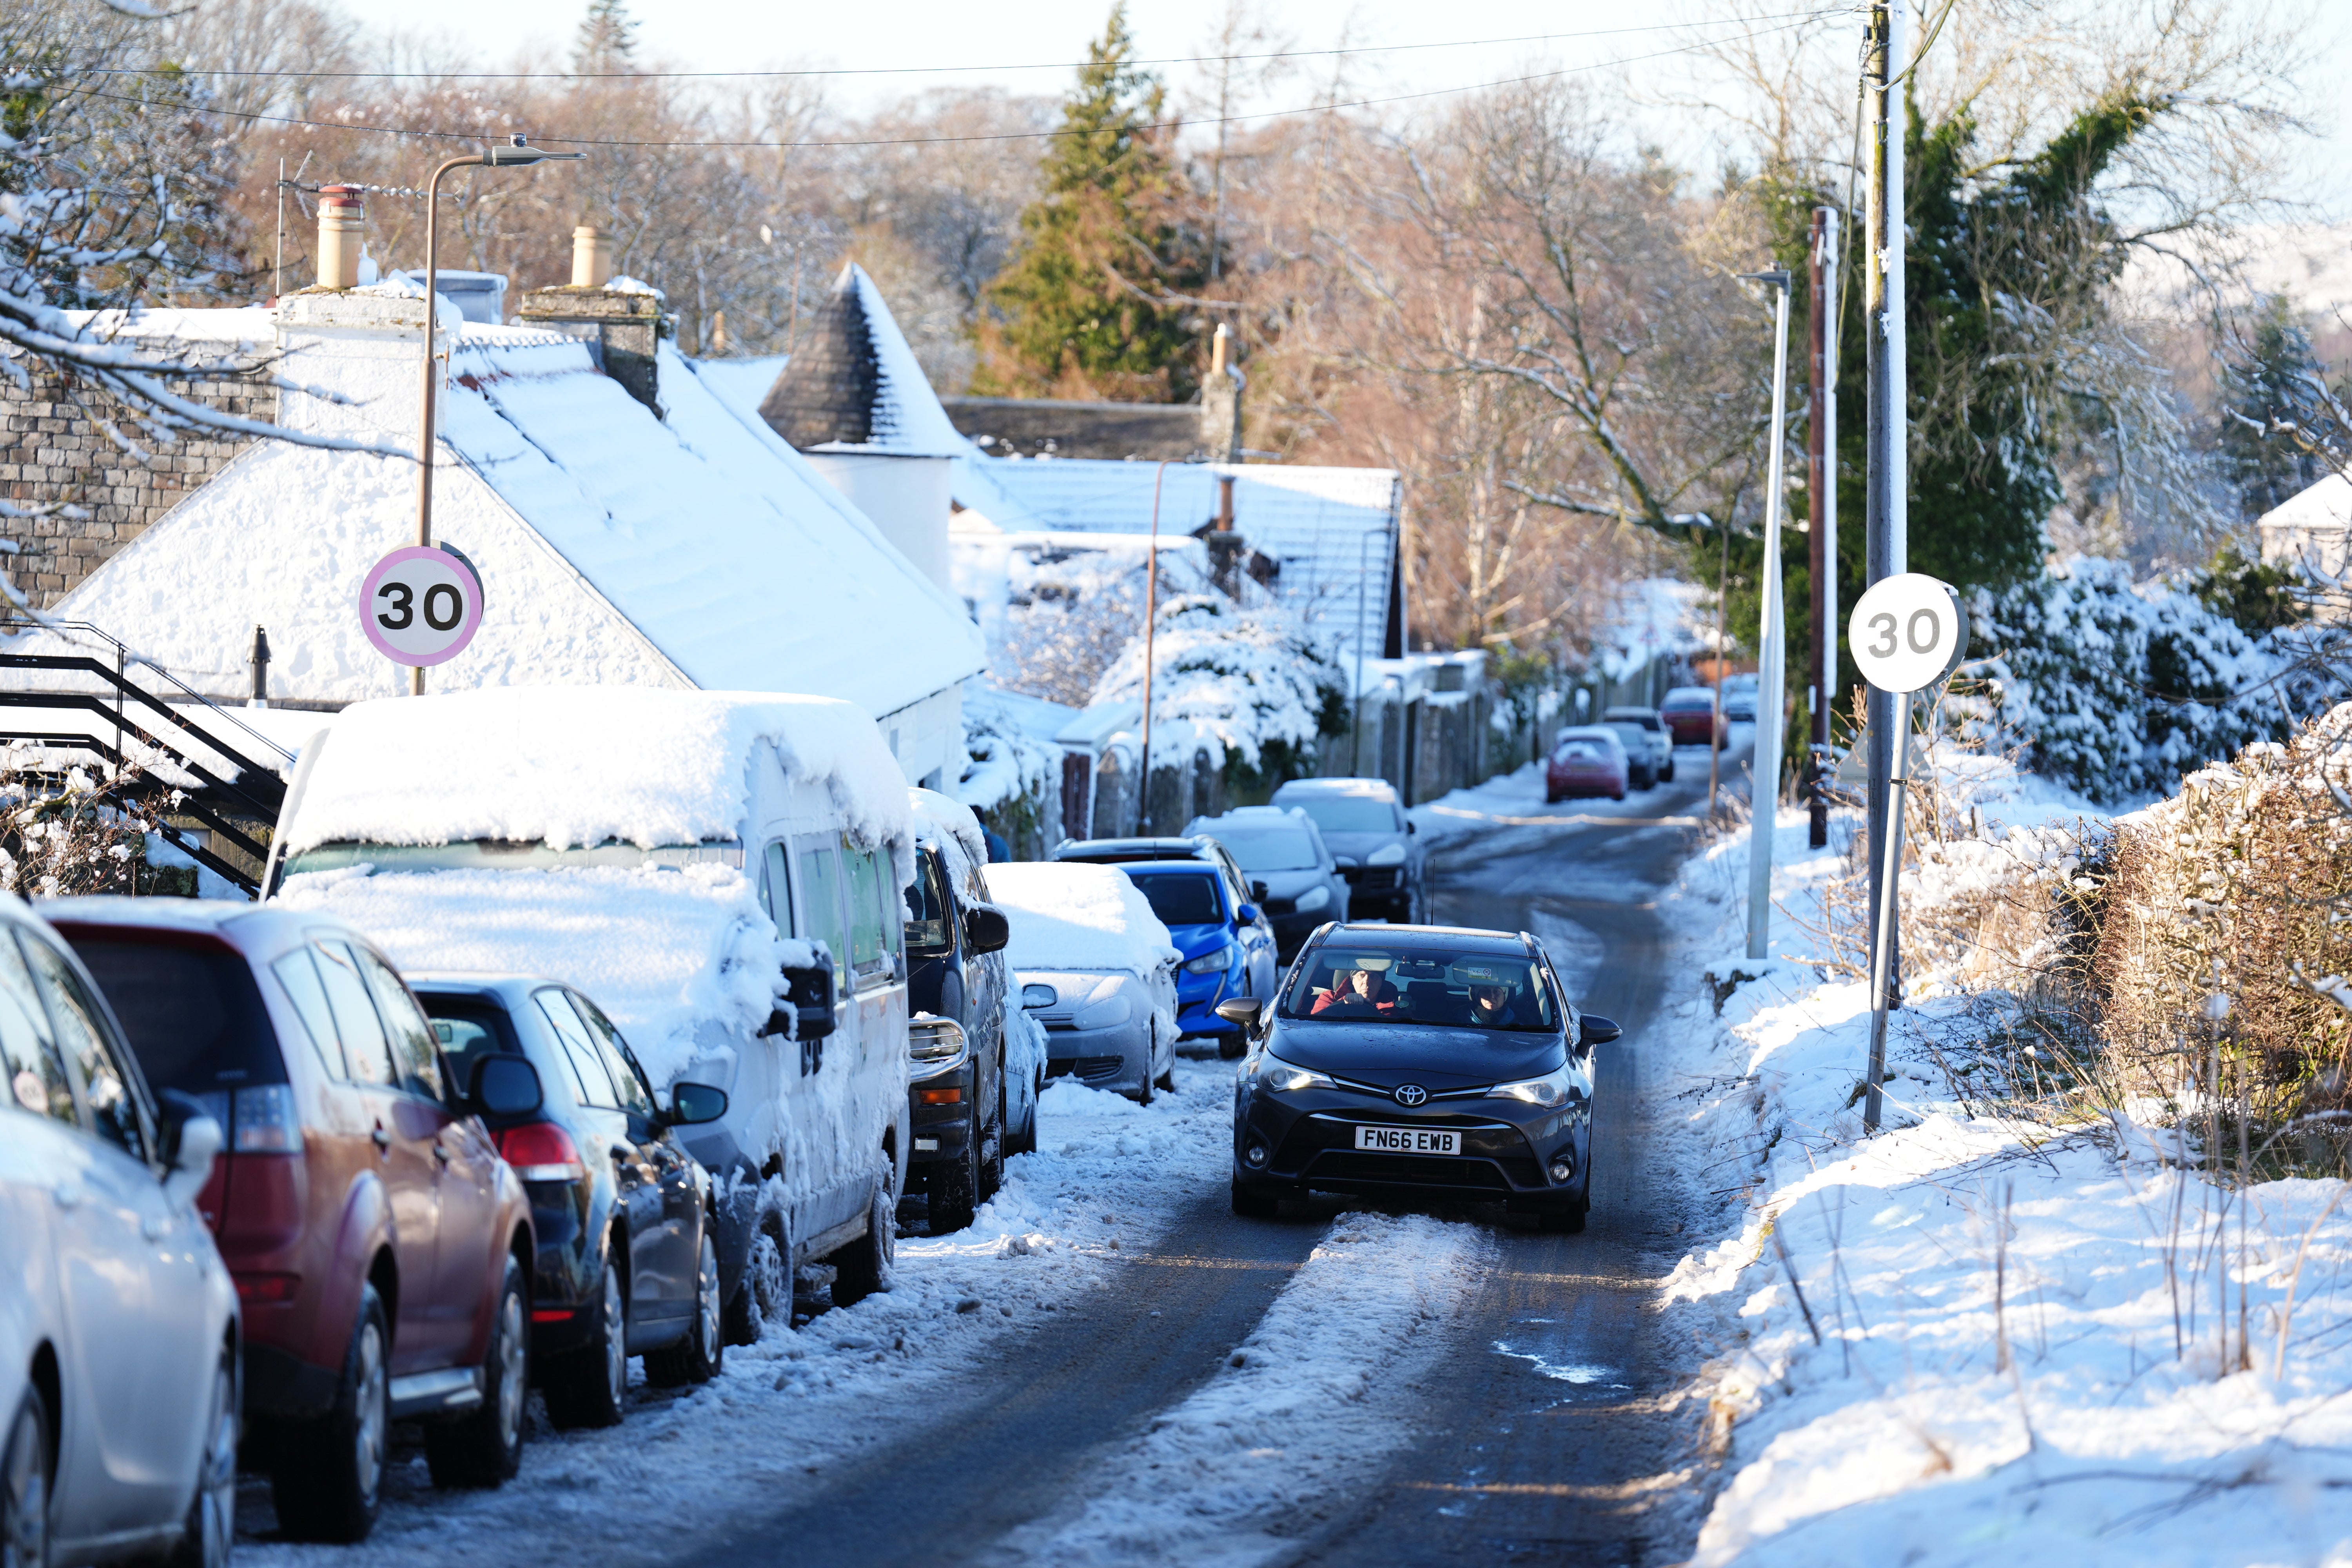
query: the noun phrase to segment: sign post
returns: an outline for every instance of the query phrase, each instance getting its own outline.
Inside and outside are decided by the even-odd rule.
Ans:
[[[372,568],[362,581],[357,605],[364,634],[376,650],[396,664],[418,669],[445,662],[465,650],[481,626],[484,598],[478,576],[463,556],[443,547],[412,545],[392,551]]]
[[[1872,1017],[1864,1123],[1866,1132],[1880,1127],[1891,963],[1896,929],[1911,695],[1947,679],[1964,656],[1969,636],[1969,620],[1955,588],[1929,575],[1906,573],[1884,577],[1857,601],[1848,624],[1849,647],[1864,679],[1875,689],[1893,695],[1890,739],[1893,758],[1886,815],[1885,848],[1873,928],[1871,974]]]

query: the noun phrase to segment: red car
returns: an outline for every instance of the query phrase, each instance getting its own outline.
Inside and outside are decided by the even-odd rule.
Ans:
[[[1629,787],[1631,765],[1622,742],[1615,731],[1604,726],[1580,726],[1561,730],[1547,765],[1547,804],[1573,796],[1603,795],[1622,802]]]
[[[1724,739],[1724,728],[1718,723],[1717,694],[1711,687],[1685,687],[1670,689],[1657,710],[1675,745],[1713,745],[1719,748]]]
[[[244,1414],[268,1467],[280,1530],[297,1539],[357,1542],[373,1527],[394,1419],[424,1418],[427,1463],[437,1485],[496,1486],[515,1473],[522,1443],[535,1241],[528,1196],[476,1113],[539,1102],[539,1079],[527,1062],[465,1087],[449,1082],[433,1026],[409,988],[363,936],[322,916],[224,902],[91,897],[46,901],[41,909],[98,981],[153,1088],[194,1095],[224,1127],[227,1141],[197,1202],[234,1279],[244,1313]]]

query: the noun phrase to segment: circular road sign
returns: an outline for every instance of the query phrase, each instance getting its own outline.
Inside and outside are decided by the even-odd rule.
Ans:
[[[1955,588],[1924,574],[1903,574],[1883,579],[1865,593],[1852,610],[1848,630],[1849,646],[1862,674],[1872,687],[1892,693],[1913,693],[1941,680],[1961,661],[1968,642],[1969,622]]]
[[[394,663],[413,667],[436,666],[462,653],[481,626],[483,596],[478,580],[464,559],[439,548],[411,545],[395,550],[380,560],[364,577],[358,599],[363,631],[378,651]]]

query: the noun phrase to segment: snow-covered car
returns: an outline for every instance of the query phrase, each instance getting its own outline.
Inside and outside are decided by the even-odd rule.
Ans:
[[[1638,757],[1643,763],[1650,784],[1675,781],[1674,740],[1657,710],[1637,706],[1612,706],[1604,710],[1601,722],[1617,731],[1627,745],[1629,757]]]
[[[937,792],[913,787],[908,795],[917,825],[916,876],[906,890],[910,1036],[909,1112],[913,1135],[908,1190],[928,1194],[929,1227],[934,1236],[969,1226],[977,1205],[997,1190],[1007,1154],[1034,1151],[1036,1098],[1043,1086],[1045,1057],[1042,1027],[1022,1012],[1003,952],[1009,933],[1005,915],[992,903],[984,872],[987,850],[981,825],[970,807]]]
[[[1394,923],[1417,923],[1426,919],[1427,904],[1423,884],[1424,855],[1414,840],[1418,830],[1406,816],[1394,785],[1377,778],[1314,778],[1288,781],[1276,790],[1270,804],[1279,808],[1303,810],[1315,823],[1349,887],[1349,918],[1360,921],[1382,915]]]
[[[1723,710],[1727,721],[1754,722],[1757,718],[1759,679],[1755,673],[1742,673],[1725,677],[1723,683]]]
[[[1546,765],[1546,803],[1579,796],[1603,795],[1622,802],[1630,785],[1631,765],[1622,738],[1607,726],[1570,726],[1560,731]]]
[[[1272,996],[1280,970],[1274,924],[1260,904],[1265,886],[1254,883],[1225,847],[1209,837],[1064,841],[1054,853],[1055,861],[1118,865],[1137,880],[1183,959],[1177,976],[1179,1020],[1184,1037],[1216,1037],[1222,1056],[1236,1059],[1243,1051],[1239,1031],[1214,1011],[1219,1002],[1235,996]],[[1206,873],[1216,884],[1205,890],[1182,877]],[[1162,873],[1180,877],[1176,882],[1160,882]]]
[[[851,704],[820,698],[629,688],[515,688],[354,704],[303,747],[264,878],[267,896],[293,908],[330,910],[369,932],[407,969],[547,974],[591,995],[625,1034],[658,1092],[688,1081],[725,1091],[727,1113],[682,1134],[716,1184],[716,1237],[730,1342],[751,1342],[768,1316],[788,1321],[794,1269],[822,1260],[836,1268],[832,1299],[845,1306],[890,1284],[909,1129],[903,889],[914,873],[906,782],[871,719]]]
[[[1226,847],[1253,879],[1253,892],[1264,888],[1258,901],[1274,925],[1279,958],[1285,963],[1313,930],[1327,923],[1349,920],[1350,888],[1312,818],[1301,810],[1265,805],[1234,808],[1217,817],[1196,818],[1186,829],[1188,835],[1213,838]]]
[[[1717,694],[1713,688],[1705,686],[1672,688],[1662,700],[1658,711],[1668,731],[1674,745],[1721,746],[1724,727],[1718,718]]]
[[[86,970],[18,900],[0,899],[0,1069],[9,1087],[0,1105],[0,1559],[29,1568],[152,1553],[210,1568],[226,1563],[232,1541],[239,1423],[239,1297],[196,1205],[226,1133],[218,1121],[181,1095],[153,1100],[127,1041]]]
[[[1067,1076],[1088,1087],[1113,1090],[1149,1104],[1156,1089],[1172,1089],[1178,1026],[1175,967],[1181,958],[1167,930],[1136,884],[1119,868],[1058,861],[1006,863],[991,868],[989,885],[1010,924],[1009,962],[1021,989],[1021,1003],[1046,1029],[1048,1078]]]

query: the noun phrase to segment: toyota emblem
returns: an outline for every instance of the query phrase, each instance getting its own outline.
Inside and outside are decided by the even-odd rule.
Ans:
[[[1402,1106],[1410,1108],[1421,1106],[1428,1098],[1428,1092],[1423,1086],[1408,1083],[1398,1086],[1393,1091],[1393,1099]]]

